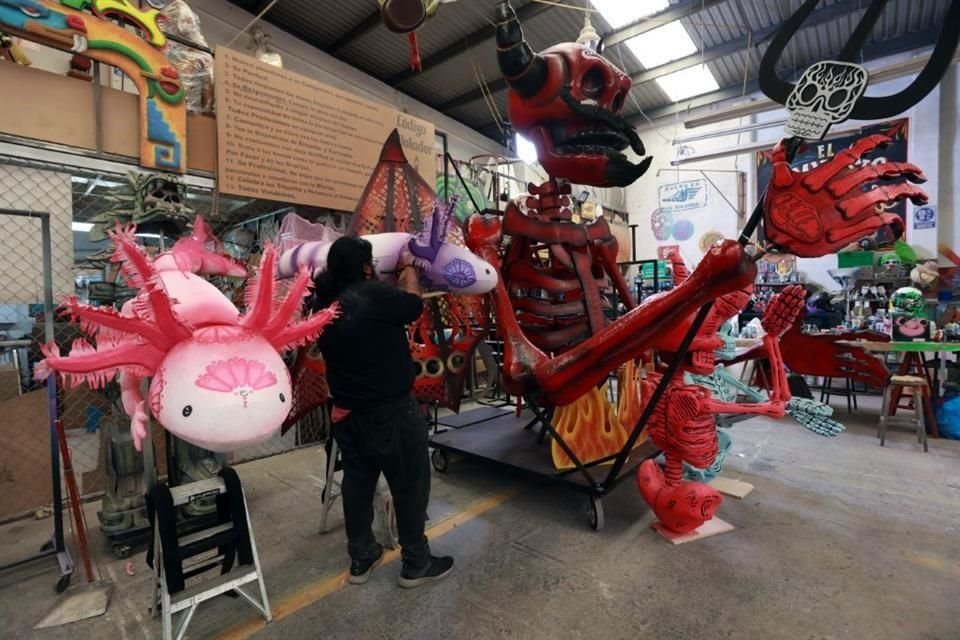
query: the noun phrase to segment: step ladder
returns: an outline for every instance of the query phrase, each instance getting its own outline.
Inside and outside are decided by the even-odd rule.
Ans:
[[[376,536],[385,547],[391,549],[399,548],[398,534],[392,496],[384,476],[380,474],[374,499],[374,531]],[[321,534],[329,533],[328,517],[334,503],[340,496],[340,483],[336,481],[337,462],[339,461],[339,447],[331,435],[329,447],[326,478],[321,494],[321,513],[319,530]]]
[[[226,466],[217,477],[169,488],[164,485],[155,486],[148,496],[148,507],[152,523],[152,561],[156,572],[153,617],[162,616],[162,640],[182,640],[200,604],[223,594],[233,593],[242,597],[261,613],[268,623],[272,620],[267,594],[243,491],[235,471]],[[217,522],[200,530],[181,535],[177,528],[179,508],[194,501],[216,497],[218,510]],[[218,568],[222,571],[220,575],[186,587],[186,581]],[[254,582],[258,585],[259,599],[247,591],[243,586]],[[181,614],[175,631],[173,616]]]

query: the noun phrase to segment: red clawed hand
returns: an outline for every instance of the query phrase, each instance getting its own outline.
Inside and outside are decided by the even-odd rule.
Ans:
[[[797,317],[803,310],[805,298],[805,288],[800,285],[791,285],[772,298],[764,312],[761,322],[764,331],[769,335],[773,335],[778,337],[788,330],[794,323]]]
[[[919,205],[928,202],[925,192],[910,183],[923,183],[926,179],[921,170],[911,163],[890,162],[860,166],[863,156],[890,143],[890,138],[877,134],[862,139],[827,162],[805,174],[793,172],[786,161],[786,150],[782,142],[773,151],[773,175],[763,203],[766,236],[773,243],[801,257],[819,257],[836,251],[888,225],[898,238],[903,232],[903,221],[895,214],[883,213],[883,209],[907,198]]]

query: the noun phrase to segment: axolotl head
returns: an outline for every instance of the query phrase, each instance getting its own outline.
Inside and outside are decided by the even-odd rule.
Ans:
[[[467,249],[453,244],[445,243],[440,249],[429,270],[423,273],[429,281],[428,285],[431,289],[442,290],[465,295],[482,295],[490,292],[498,283],[498,275],[493,266]]]
[[[192,339],[179,344],[169,352],[151,382],[149,404],[152,415],[168,430],[187,442],[215,452],[229,452],[260,443],[277,433],[291,408],[291,380],[286,366],[276,349],[263,337],[234,326],[217,326],[198,330]]]

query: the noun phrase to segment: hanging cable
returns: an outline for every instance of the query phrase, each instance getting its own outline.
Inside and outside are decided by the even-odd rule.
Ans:
[[[235,43],[237,39],[251,28],[271,9],[276,5],[279,0],[271,0],[271,2],[241,30],[226,44],[226,48],[230,48]]]
[[[500,132],[502,136],[506,134],[502,125],[502,117],[497,107],[494,99],[485,81],[482,76],[479,67],[471,55],[470,60],[472,68],[483,98],[496,126]]]
[[[662,133],[660,129],[656,125],[646,114],[635,95],[633,93],[635,86],[631,86],[628,96],[638,112],[647,122],[657,135],[661,137],[666,142],[673,142],[670,138]],[[621,47],[616,48],[621,69],[626,69]]]

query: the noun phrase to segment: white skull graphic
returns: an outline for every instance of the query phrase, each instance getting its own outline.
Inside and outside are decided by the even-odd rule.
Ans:
[[[856,102],[866,90],[869,78],[867,70],[860,65],[842,62],[824,61],[810,66],[797,83],[787,100],[786,107],[790,114],[785,130],[787,134],[810,140],[822,139],[831,125],[845,121],[850,115]]]

